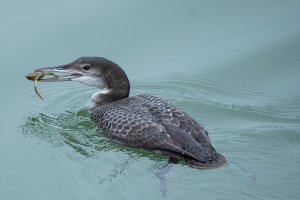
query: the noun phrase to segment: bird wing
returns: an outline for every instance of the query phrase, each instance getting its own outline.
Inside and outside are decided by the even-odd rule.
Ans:
[[[158,123],[163,125],[165,127],[166,131],[171,137],[172,142],[178,146],[182,149],[191,154],[199,161],[205,163],[210,162],[217,159],[215,150],[212,146],[209,139],[207,131],[198,123],[192,118],[180,109],[167,101],[152,95],[144,94],[139,96],[151,102],[151,106],[149,109],[151,116],[155,117]]]
[[[130,146],[143,148],[155,151],[159,151],[164,153],[169,152],[169,154],[175,154],[187,156],[194,159],[198,158],[191,153],[183,149],[181,144],[172,139],[165,126],[161,122],[164,118],[155,116],[152,112],[155,105],[139,96],[136,96],[121,100],[117,102],[113,102],[105,105],[93,108],[92,113],[92,118],[104,132],[105,135],[117,142]]]
[[[158,121],[158,122],[168,126],[177,127],[183,130],[187,133],[193,136],[198,142],[203,144],[205,143],[210,144],[210,141],[208,136],[208,132],[196,121],[183,111],[181,109],[165,100],[155,96],[147,94],[143,94],[139,96],[151,102],[153,106],[151,107],[150,111],[152,116],[154,116]]]
[[[150,95],[145,94],[132,97],[110,103],[97,107],[92,110],[92,117],[103,130],[106,135],[115,141],[129,146],[145,148],[174,158],[184,159],[190,166],[209,168],[218,167],[224,165],[226,161],[225,157],[215,151],[211,144],[206,130],[179,108],[160,98]]]

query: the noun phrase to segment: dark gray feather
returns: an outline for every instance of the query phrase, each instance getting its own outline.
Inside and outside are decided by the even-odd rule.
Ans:
[[[208,165],[213,162],[217,162],[219,154],[217,154],[211,145],[206,130],[179,108],[160,98],[150,95],[144,94],[109,103],[93,108],[92,113],[92,118],[104,132],[106,136],[120,143],[130,146],[143,148],[164,154],[173,157],[187,160],[188,163],[201,163],[201,165]]]

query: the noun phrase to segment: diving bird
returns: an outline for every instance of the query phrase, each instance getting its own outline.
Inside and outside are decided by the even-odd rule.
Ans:
[[[56,75],[53,77],[43,77],[39,81],[46,82],[69,81],[76,81],[99,88],[99,91],[91,95],[91,101],[95,103],[91,111],[91,117],[107,137],[118,143],[132,147],[141,148],[161,154],[170,157],[169,162],[176,163],[180,160],[184,160],[189,166],[208,169],[222,166],[227,163],[225,157],[216,151],[211,144],[207,131],[196,121],[178,107],[163,99],[149,94],[143,94],[129,97],[130,89],[130,83],[125,73],[121,67],[115,63],[103,57],[82,57],[68,64],[54,67],[41,68],[34,71],[46,73],[63,72],[64,75]]]

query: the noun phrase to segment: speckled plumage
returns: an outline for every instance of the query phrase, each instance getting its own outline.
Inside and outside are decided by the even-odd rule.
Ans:
[[[106,136],[119,143],[134,147],[140,147],[175,158],[181,159],[185,159],[188,164],[197,167],[210,168],[217,167],[225,163],[225,158],[214,150],[210,143],[207,132],[198,123],[177,107],[158,97],[146,94],[139,95],[116,101],[96,107],[92,109],[92,118],[104,132]]]
[[[207,132],[198,123],[179,108],[164,100],[158,97],[146,94],[129,97],[130,87],[130,83],[126,74],[120,66],[113,62],[103,57],[82,57],[68,64],[54,67],[50,67],[38,69],[35,71],[48,72],[66,72],[67,76],[60,76],[56,75],[55,78],[44,78],[40,80],[45,82],[68,81],[76,81],[99,88],[99,91],[93,94],[91,100],[95,103],[95,107],[91,109],[92,118],[104,132],[106,136],[119,143],[134,147],[144,148],[170,157],[172,162],[176,162],[181,159],[185,160],[189,165],[202,168],[212,168],[219,167],[226,163],[225,157],[215,151],[210,142]]]

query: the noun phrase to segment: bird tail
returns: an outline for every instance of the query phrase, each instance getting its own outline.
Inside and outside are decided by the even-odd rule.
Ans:
[[[186,163],[190,166],[196,168],[205,169],[209,169],[218,168],[223,166],[227,164],[226,158],[222,155],[217,152],[214,152],[214,159],[210,161],[205,162],[201,162],[197,160],[186,157],[185,160]]]

